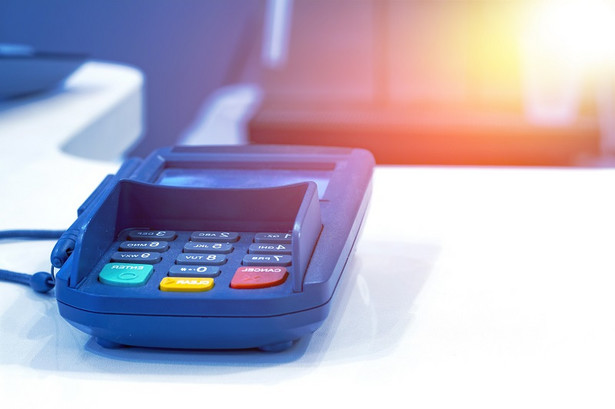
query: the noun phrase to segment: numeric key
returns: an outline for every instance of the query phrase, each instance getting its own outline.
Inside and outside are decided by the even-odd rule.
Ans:
[[[292,259],[291,255],[259,255],[254,254],[250,255],[243,256],[243,265],[248,266],[287,266],[291,265]]]
[[[201,242],[196,242],[190,241],[185,244],[183,250],[186,253],[218,253],[227,254],[232,252],[233,248],[232,244],[228,243]]]
[[[155,264],[159,262],[161,258],[160,254],[155,252],[115,252],[111,257],[111,261],[114,262],[136,263],[143,264]]]
[[[128,239],[137,241],[141,240],[154,241],[152,240],[161,241],[173,241],[176,237],[176,231],[168,231],[146,230],[133,230],[128,233]]]
[[[217,266],[225,264],[227,260],[225,255],[217,254],[203,254],[187,253],[179,254],[176,260],[176,264],[185,265],[210,265]]]
[[[256,233],[254,241],[257,243],[274,243],[291,244],[292,234],[288,233]]]
[[[254,254],[266,254],[277,255],[281,254],[290,255],[291,253],[291,245],[286,243],[280,243],[276,244],[272,243],[254,243],[249,246],[249,253]]]
[[[133,251],[131,252],[140,251],[147,251],[162,252],[166,251],[169,247],[167,241],[126,241],[121,243],[119,247],[119,251]]]
[[[227,232],[205,231],[196,231],[191,234],[191,241],[202,242],[220,242],[224,243],[235,242],[239,240],[239,234],[235,232]]]

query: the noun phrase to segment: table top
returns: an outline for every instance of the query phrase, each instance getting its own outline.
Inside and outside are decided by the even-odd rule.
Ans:
[[[65,228],[74,216],[74,209],[62,208],[50,213],[48,203],[66,198],[70,204],[75,199],[81,199],[91,192],[105,175],[116,170],[126,149],[137,141],[141,135],[143,126],[142,112],[143,76],[137,69],[127,66],[103,62],[93,61],[85,64],[68,78],[64,86],[54,91],[27,98],[0,102],[0,184],[4,196],[0,203],[0,213],[13,216],[0,218],[1,228]],[[82,174],[76,171],[85,165],[88,173]],[[20,214],[28,216],[22,218],[14,217]]]
[[[408,167],[378,167],[375,172],[373,197],[361,237],[323,327],[280,354],[251,351],[177,351],[137,348],[105,349],[60,318],[52,295],[40,295],[18,284],[0,283],[0,394],[13,405],[60,404],[66,407],[106,407],[115,402],[167,405],[230,402],[307,405],[314,402],[397,404],[403,402],[414,407],[450,407],[462,405],[484,408],[568,405],[611,408],[615,401],[611,388],[615,363],[615,327],[611,315],[615,308],[615,211],[614,169],[593,169]],[[15,179],[5,172],[0,176],[1,208],[0,229],[19,227],[64,228],[74,220],[76,209],[99,181],[104,169],[96,162],[71,163],[72,173],[80,178],[69,195],[48,184],[53,175],[40,174],[34,191],[26,173]],[[47,269],[52,242],[9,242],[0,247],[0,267],[29,272]]]

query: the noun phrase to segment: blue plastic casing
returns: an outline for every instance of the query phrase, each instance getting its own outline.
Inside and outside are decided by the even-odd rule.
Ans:
[[[275,350],[290,346],[293,341],[316,330],[327,316],[331,301],[358,234],[369,199],[374,160],[369,152],[358,149],[258,145],[219,147],[177,147],[158,150],[145,160],[131,159],[124,164],[117,174],[108,176],[79,209],[77,220],[58,242],[52,254],[52,264],[61,267],[57,275],[56,294],[61,315],[74,326],[95,337],[103,346],[125,345],[172,348],[218,349],[256,348]],[[160,291],[159,285],[175,261],[164,255],[145,284],[133,288],[103,284],[97,277],[128,233],[134,229],[176,231],[178,239],[169,242],[170,252],[180,252],[193,231],[239,231],[241,239],[234,245],[248,247],[256,232],[278,232],[291,234],[292,264],[287,267],[289,276],[282,284],[258,289],[231,289],[230,283],[237,267],[241,265],[242,254],[230,254],[211,290],[193,293]]]

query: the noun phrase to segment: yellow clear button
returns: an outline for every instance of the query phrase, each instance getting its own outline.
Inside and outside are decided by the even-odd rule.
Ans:
[[[202,292],[211,290],[214,286],[214,279],[210,278],[192,277],[166,277],[162,279],[159,287],[161,291],[176,292]]]

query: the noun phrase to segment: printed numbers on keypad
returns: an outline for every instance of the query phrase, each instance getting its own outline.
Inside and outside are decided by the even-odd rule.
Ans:
[[[192,231],[132,230],[121,236],[111,253],[109,260],[99,275],[99,281],[107,285],[130,287],[145,285],[150,277],[157,277],[158,287],[161,291],[190,293],[212,291],[221,278],[228,277],[225,281],[230,291],[275,287],[283,284],[291,271],[292,263],[292,234],[284,232],[269,232],[255,233],[220,231]],[[141,272],[138,280],[134,278],[134,271]],[[149,266],[144,270],[143,264]]]
[[[233,247],[231,243],[216,243],[200,242],[188,241],[184,246],[183,251],[186,253],[218,253],[227,254],[233,252]]]
[[[126,241],[121,243],[119,249],[121,251],[150,251],[163,252],[168,249],[168,242],[164,241]]]
[[[191,236],[191,241],[204,242],[236,242],[239,238],[239,234],[234,232],[223,232],[201,231],[193,232]]]
[[[213,254],[201,254],[187,253],[183,253],[178,255],[176,259],[176,264],[199,265],[221,265],[225,264],[227,260],[225,255]]]

